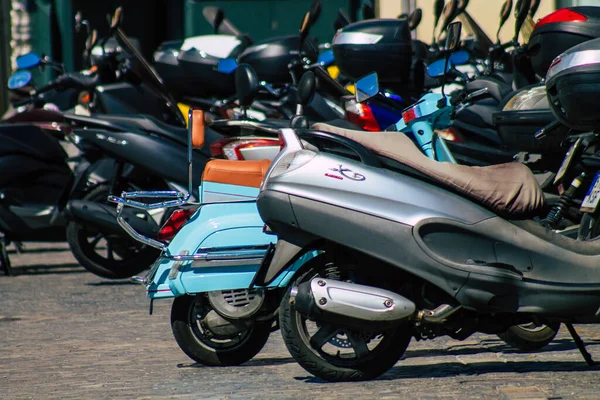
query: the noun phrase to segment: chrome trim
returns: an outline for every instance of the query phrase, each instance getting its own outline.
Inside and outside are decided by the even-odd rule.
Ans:
[[[292,152],[300,151],[304,149],[302,142],[296,134],[294,129],[289,128],[285,128],[278,131],[279,134],[282,138],[285,144],[283,148],[279,153],[273,160],[266,173],[263,179],[260,189],[261,193],[268,180],[271,173],[280,161],[287,155]]]
[[[124,206],[129,206],[144,210],[151,210],[155,209],[179,206],[187,203],[190,197],[190,193],[175,191],[137,191],[133,192],[123,192],[120,197],[111,195],[107,197],[109,202],[117,203],[117,214],[116,219],[119,224],[131,237],[140,242],[163,251],[167,248],[166,244],[157,240],[144,236],[139,233],[123,218],[122,214]],[[144,203],[139,201],[129,200],[137,198],[175,198],[175,200],[164,201],[156,203]]]
[[[216,120],[207,125],[210,127],[217,129],[227,127],[235,127],[253,129],[259,130],[276,135],[280,132],[280,130],[259,122],[244,120]]]
[[[265,256],[268,245],[262,245],[260,246],[238,247],[201,248],[194,254],[186,254],[183,251],[181,254],[173,255],[166,253],[163,258],[175,261],[187,261],[200,262],[200,264],[195,263],[191,266],[205,266],[224,263],[228,263],[228,265],[246,265],[250,262],[254,263],[256,260],[259,264]]]
[[[546,81],[551,80],[554,76],[567,69],[580,66],[587,64],[595,64],[600,63],[600,50],[587,50],[583,51],[578,51],[555,58],[548,71],[546,77]]]
[[[332,45],[340,45],[347,44],[362,45],[377,44],[383,37],[383,35],[372,34],[363,32],[348,32],[338,31],[335,35],[332,41]]]

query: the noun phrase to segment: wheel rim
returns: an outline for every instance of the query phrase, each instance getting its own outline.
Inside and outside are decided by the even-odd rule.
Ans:
[[[294,311],[295,315],[295,320],[300,336],[307,346],[314,353],[330,363],[339,366],[350,367],[362,364],[376,357],[381,352],[386,350],[390,332],[372,332],[357,330],[325,323],[318,323],[305,318],[299,313]]]
[[[109,234],[83,226],[80,232],[80,244],[84,251],[95,258],[102,259],[117,264],[126,263],[139,256],[142,252],[146,250],[147,246],[140,243],[115,234]]]
[[[203,324],[202,320],[212,309],[207,301],[199,301],[197,297],[192,300],[192,304],[189,310],[188,321],[194,335],[199,344],[208,349],[217,349],[221,351],[233,351],[245,344],[251,336],[254,326],[232,337],[222,337],[215,334],[207,327]]]
[[[124,235],[104,232],[98,229],[78,224],[79,228],[79,242],[82,249],[89,257],[95,259],[103,264],[107,262],[114,265],[126,264],[139,257],[141,253],[147,250],[149,247]],[[100,191],[96,194],[88,197],[87,200],[108,204],[107,197],[110,190]]]
[[[532,322],[530,323],[518,325],[519,328],[526,331],[533,333],[540,332],[547,328],[548,328],[548,326],[543,324],[541,325],[537,325],[536,323]]]
[[[362,364],[376,357],[387,348],[393,334],[397,328],[381,332],[353,329],[319,321],[314,321],[304,317],[292,307],[291,311],[294,313],[293,322],[296,326],[302,340],[312,352],[332,364],[343,367],[354,367]],[[314,274],[310,277],[304,277],[303,282],[319,276],[332,279],[342,280],[342,273],[339,268],[331,265],[326,265],[322,274]]]

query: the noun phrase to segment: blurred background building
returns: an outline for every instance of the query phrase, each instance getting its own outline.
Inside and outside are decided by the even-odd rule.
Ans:
[[[297,33],[304,13],[309,9],[312,0],[223,0],[219,1],[203,0],[0,0],[0,81],[3,87],[12,70],[15,58],[32,50],[40,54],[45,54],[65,64],[68,71],[81,68],[81,55],[84,48],[85,36],[74,31],[74,17],[78,10],[101,35],[108,29],[106,17],[120,4],[123,8],[124,14],[123,29],[128,35],[139,39],[144,56],[150,58],[154,49],[163,41],[181,39],[189,36],[212,33],[212,27],[203,19],[202,10],[205,6],[214,5],[221,7],[232,22],[256,41],[272,36]],[[360,19],[360,10],[364,1],[372,1],[379,17],[393,18],[403,13],[408,13],[418,6],[423,10],[423,19],[416,33],[418,38],[428,42],[432,36],[432,14],[433,0],[322,0],[322,15],[311,33],[322,42],[329,42],[334,34],[333,23],[340,8],[353,20]],[[485,30],[490,37],[494,38],[502,0],[471,0],[468,9],[469,13]],[[538,19],[559,7],[588,4],[600,5],[600,0],[542,0],[537,15]],[[501,37],[504,41],[512,37],[511,20],[503,28]],[[0,111],[5,110],[7,105],[6,90],[0,90]],[[50,79],[50,71],[46,71],[46,79]]]

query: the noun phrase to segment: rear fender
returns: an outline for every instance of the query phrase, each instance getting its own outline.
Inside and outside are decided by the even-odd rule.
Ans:
[[[160,298],[199,293],[214,290],[225,290],[248,287],[258,269],[258,265],[212,266],[199,266],[197,261],[177,261],[168,259],[167,255],[194,254],[211,249],[211,251],[225,250],[229,248],[266,248],[276,237],[263,233],[262,229],[264,224],[256,210],[256,202],[248,202],[203,204],[171,241],[165,254],[161,258],[148,288],[148,296],[152,298]]]

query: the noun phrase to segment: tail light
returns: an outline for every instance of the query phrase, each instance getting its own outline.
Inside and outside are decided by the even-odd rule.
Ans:
[[[170,241],[177,233],[182,227],[191,217],[195,213],[196,209],[192,208],[181,209],[175,210],[161,228],[157,236],[158,240],[163,241]]]
[[[436,128],[435,133],[437,133],[439,137],[443,138],[444,140],[456,143],[464,143],[464,141],[460,134],[454,129],[451,127],[449,127],[445,129],[437,129]]]
[[[344,105],[346,113],[345,114],[347,120],[367,131],[379,132],[381,129],[369,105],[368,104],[358,103],[353,99],[345,99]]]
[[[272,159],[274,155],[278,153],[283,146],[283,142],[278,138],[262,138],[234,137],[232,138],[223,138],[216,141],[210,147],[210,151],[213,157],[224,158],[231,160],[261,160],[267,158]]]
[[[541,27],[541,26],[552,23],[571,22],[585,22],[588,18],[584,15],[574,11],[567,8],[563,8],[556,11],[542,18],[536,23],[535,28]]]

